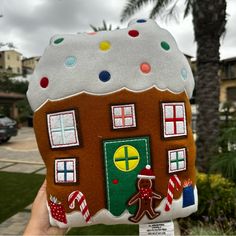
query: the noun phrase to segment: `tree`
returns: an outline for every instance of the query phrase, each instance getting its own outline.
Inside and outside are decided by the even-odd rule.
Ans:
[[[185,6],[184,17],[186,17],[191,11],[193,16],[193,22],[195,38],[197,45],[197,60],[196,83],[196,102],[198,107],[197,126],[197,163],[200,171],[207,171],[209,168],[209,160],[217,151],[217,142],[219,135],[219,97],[220,83],[218,74],[220,55],[219,57],[220,40],[225,31],[226,19],[226,0],[184,0]],[[180,0],[152,0],[155,4],[150,14],[150,18],[156,18],[159,14],[163,14],[169,6],[168,14],[174,14],[177,2]],[[150,0],[129,0],[122,13],[121,20],[122,22],[132,15],[139,9],[150,2]]]
[[[222,109],[222,117],[224,121],[224,122],[221,123],[220,127],[219,152],[216,156],[212,162],[211,169],[211,171],[220,173],[225,177],[230,179],[236,183],[236,107],[234,103],[230,101],[224,103]]]

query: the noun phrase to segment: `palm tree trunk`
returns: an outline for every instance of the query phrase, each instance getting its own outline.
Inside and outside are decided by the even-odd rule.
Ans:
[[[197,164],[200,171],[207,171],[209,168],[209,160],[217,151],[217,143],[219,135],[219,100],[220,82],[218,74],[219,68],[219,58],[220,38],[225,29],[226,19],[226,0],[196,0],[193,5],[193,21],[195,34],[195,38],[197,43],[197,67],[196,90],[196,100],[198,108],[197,125]]]
[[[198,106],[197,127],[197,163],[199,170],[203,171],[207,171],[209,166],[209,159],[217,150],[217,140],[219,136],[219,93],[220,87],[218,74],[219,66],[219,40],[214,40],[210,39],[203,39],[198,41],[197,60],[197,70],[196,93],[196,101]],[[209,50],[212,54],[210,59],[209,52]]]

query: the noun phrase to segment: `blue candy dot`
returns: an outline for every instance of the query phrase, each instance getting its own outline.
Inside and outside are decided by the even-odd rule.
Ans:
[[[147,21],[144,19],[139,19],[138,18],[137,23],[145,23]]]
[[[187,70],[184,68],[182,68],[181,71],[181,77],[183,80],[187,80]]]
[[[110,80],[111,76],[109,72],[107,71],[101,71],[99,75],[99,79],[103,82],[106,82]]]
[[[65,66],[70,67],[74,66],[76,64],[77,60],[75,56],[70,56],[66,58],[65,62]]]

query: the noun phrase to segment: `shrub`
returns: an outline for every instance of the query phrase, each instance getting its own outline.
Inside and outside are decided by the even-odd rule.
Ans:
[[[234,183],[218,174],[206,175],[208,174],[198,173],[197,176],[197,184],[199,200],[199,205],[197,213],[193,216],[210,222],[220,221],[224,219],[236,219],[236,187]]]
[[[197,175],[198,201],[198,211],[190,216],[184,219],[179,219],[180,228],[183,234],[190,234],[193,227],[196,227],[196,229],[207,226],[211,225],[215,227],[216,231],[221,230],[225,232],[230,232],[232,235],[232,229],[236,229],[236,186],[234,183],[218,174],[210,174],[210,175],[199,173]]]
[[[210,167],[211,172],[216,172],[221,173],[223,177],[227,178],[235,182],[236,184],[236,150],[232,151],[229,151],[224,153],[220,153],[219,155],[214,158],[214,162],[212,162],[211,169]]]
[[[235,235],[235,229],[232,227],[228,227],[230,228],[226,230],[222,228],[222,227],[217,224],[201,224],[201,223],[196,226],[190,227],[190,229],[188,233],[188,235],[205,235],[203,236],[210,235],[220,235],[218,236],[227,235]]]
[[[227,178],[235,182],[236,184],[236,106],[232,102],[228,102],[224,104],[223,105],[222,109],[223,111],[222,115],[222,120],[220,130],[220,136],[218,142],[218,146],[219,152],[211,158],[210,171],[213,173],[221,173],[223,177]]]

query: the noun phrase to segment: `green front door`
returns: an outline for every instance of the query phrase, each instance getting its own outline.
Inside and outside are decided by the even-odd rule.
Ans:
[[[150,154],[149,137],[137,137],[133,138],[127,138],[119,139],[105,140],[103,144],[104,150],[105,167],[106,181],[107,203],[107,208],[113,215],[118,216],[122,214],[126,208],[132,215],[135,211],[135,206],[129,207],[128,208],[127,203],[134,193],[135,194],[137,191],[136,184],[137,180],[137,176],[142,169],[148,164],[150,164]]]

